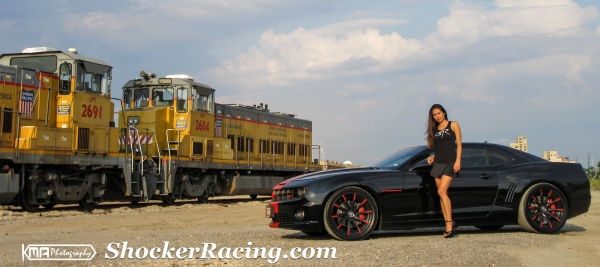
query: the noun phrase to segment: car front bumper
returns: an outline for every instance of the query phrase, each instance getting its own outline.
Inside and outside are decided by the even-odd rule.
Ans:
[[[273,219],[269,225],[272,228],[279,228],[306,231],[319,231],[323,230],[322,217],[322,210],[320,205],[313,205],[303,198],[296,199],[292,199],[275,201],[271,201],[267,207],[266,205],[266,217]],[[305,216],[301,216],[302,213]]]

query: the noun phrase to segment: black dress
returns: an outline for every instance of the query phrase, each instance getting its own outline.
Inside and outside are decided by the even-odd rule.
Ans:
[[[451,128],[451,121],[449,121],[447,125],[443,130],[439,130],[434,136],[434,165],[431,171],[431,176],[435,178],[440,178],[443,174],[454,178],[455,174],[453,169],[455,161],[457,156],[456,147],[456,137],[454,132]]]

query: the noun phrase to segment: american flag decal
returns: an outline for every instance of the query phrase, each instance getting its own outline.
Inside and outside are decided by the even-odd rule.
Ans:
[[[31,117],[33,112],[34,104],[34,98],[35,94],[33,90],[29,91],[22,89],[21,99],[20,112],[23,112],[22,116],[27,117]]]

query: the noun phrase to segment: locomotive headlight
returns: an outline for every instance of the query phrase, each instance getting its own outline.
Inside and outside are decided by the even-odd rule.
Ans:
[[[138,116],[130,116],[129,118],[128,116],[128,121],[130,125],[138,125],[140,121],[140,117]]]

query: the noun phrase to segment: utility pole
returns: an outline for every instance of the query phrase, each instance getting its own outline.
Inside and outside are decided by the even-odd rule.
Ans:
[[[590,166],[590,155],[588,152],[588,169]]]

